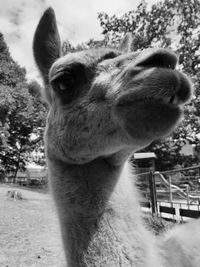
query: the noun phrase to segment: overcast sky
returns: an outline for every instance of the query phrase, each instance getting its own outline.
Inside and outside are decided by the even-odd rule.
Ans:
[[[140,1],[141,0],[0,0],[0,32],[2,32],[11,52],[12,57],[22,66],[26,68],[27,72],[27,79],[34,79],[38,77],[38,73],[32,57],[32,41],[35,29],[40,18],[45,9],[50,6],[54,8],[62,41],[67,39],[74,44],[80,43],[86,41],[90,38],[101,39],[101,30],[97,16],[97,12],[101,12],[103,11],[111,15],[114,14],[122,14],[125,12],[136,8]],[[151,4],[156,2],[156,0],[146,0]]]

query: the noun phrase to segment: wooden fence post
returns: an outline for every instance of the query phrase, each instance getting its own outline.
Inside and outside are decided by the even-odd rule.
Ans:
[[[154,173],[151,171],[150,170],[149,176],[149,180],[150,196],[152,208],[152,214],[157,214],[157,202],[156,189],[155,180]]]

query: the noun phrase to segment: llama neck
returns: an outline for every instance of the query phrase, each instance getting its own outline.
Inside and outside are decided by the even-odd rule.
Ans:
[[[99,159],[87,164],[81,165],[67,165],[63,163],[54,161],[49,162],[49,166],[53,193],[56,202],[61,225],[63,239],[68,263],[70,267],[89,266],[107,266],[108,261],[110,266],[146,266],[143,261],[146,249],[146,245],[141,238],[145,231],[141,226],[139,207],[137,198],[137,194],[134,190],[133,181],[131,178],[128,162],[123,166],[118,167],[107,164],[105,160]]]

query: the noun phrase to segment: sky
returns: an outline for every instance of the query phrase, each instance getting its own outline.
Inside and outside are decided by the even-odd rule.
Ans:
[[[28,80],[39,79],[39,74],[32,55],[32,43],[34,32],[41,16],[47,7],[51,6],[55,10],[59,30],[61,38],[61,40],[69,40],[74,45],[86,41],[91,38],[98,39],[102,39],[101,31],[102,31],[97,18],[97,13],[103,11],[109,14],[109,15],[116,14],[120,15],[126,12],[136,8],[140,1],[141,0],[0,0],[0,32],[3,33],[5,40],[8,46],[13,59],[19,63],[19,65],[26,68]],[[147,0],[148,4],[153,4],[157,0]]]

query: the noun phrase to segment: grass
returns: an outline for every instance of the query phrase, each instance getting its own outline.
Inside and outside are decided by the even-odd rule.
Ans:
[[[50,194],[47,192],[27,190],[22,188],[16,188],[21,192],[24,199],[15,201],[6,197],[6,195],[8,190],[14,190],[16,187],[5,186],[0,184],[0,267],[7,267],[64,267],[65,264],[64,254],[62,248],[59,226],[54,205],[53,204]]]
[[[52,201],[51,196],[47,190],[13,187],[1,184],[0,185],[0,267],[65,267],[65,261],[62,247],[58,221],[54,205]],[[144,218],[148,228],[152,230],[156,235],[162,233],[173,226],[173,224],[166,222],[159,218],[149,216]],[[7,197],[8,190],[19,190],[22,194],[23,200],[18,200],[16,201]]]

